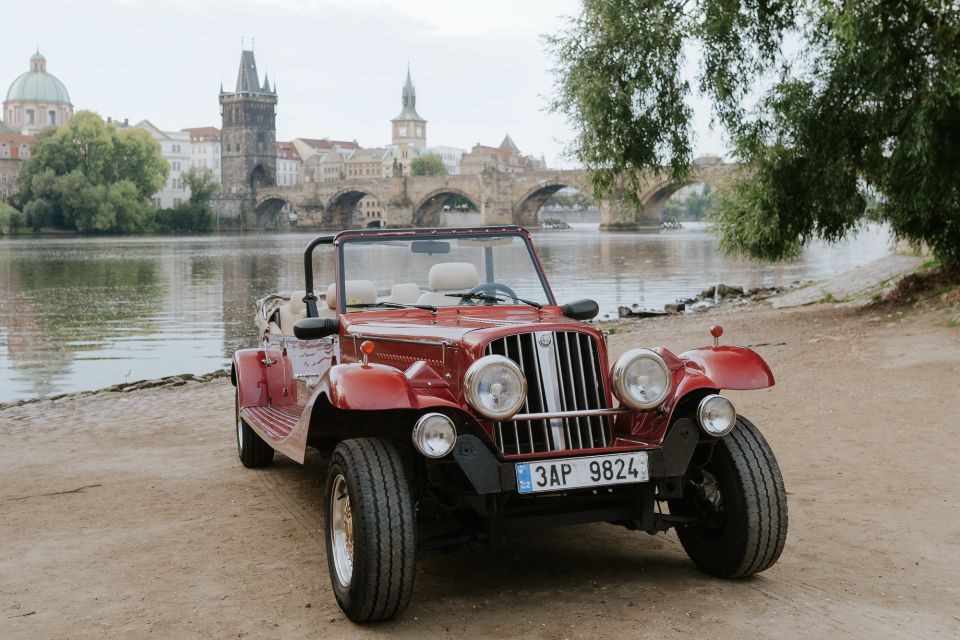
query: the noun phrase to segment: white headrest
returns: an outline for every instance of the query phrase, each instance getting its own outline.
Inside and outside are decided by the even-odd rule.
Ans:
[[[430,288],[434,290],[448,290],[465,291],[478,285],[480,280],[477,268],[474,264],[463,262],[452,262],[450,263],[438,263],[431,267],[428,278]]]
[[[345,282],[346,296],[346,301],[348,305],[352,303],[357,304],[367,304],[377,302],[377,293],[376,288],[373,282],[368,280],[352,280]],[[330,309],[337,309],[336,283],[328,286],[326,297],[327,304]]]
[[[416,283],[401,283],[392,285],[390,296],[390,302],[410,304],[415,303],[421,295],[421,291],[419,287]]]
[[[290,298],[288,308],[291,314],[297,314],[306,309],[305,303],[302,300],[305,295],[305,290],[300,290],[290,292]]]

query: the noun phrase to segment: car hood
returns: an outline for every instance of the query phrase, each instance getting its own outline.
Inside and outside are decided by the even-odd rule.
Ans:
[[[435,315],[426,310],[412,309],[368,312],[345,315],[345,338],[376,338],[430,342],[461,343],[465,346],[481,345],[499,336],[532,331],[549,331],[578,330],[597,335],[600,331],[587,324],[566,318],[559,307],[544,307],[542,312],[530,307],[471,307],[440,308]]]

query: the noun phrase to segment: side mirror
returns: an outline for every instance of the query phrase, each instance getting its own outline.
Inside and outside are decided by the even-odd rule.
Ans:
[[[599,312],[599,307],[597,301],[586,299],[582,299],[566,304],[561,307],[563,313],[566,317],[577,320],[588,320],[594,318]]]
[[[310,340],[317,339],[333,335],[337,333],[339,329],[339,321],[335,319],[325,318],[303,318],[296,321],[293,328],[293,332],[296,337],[302,340]]]

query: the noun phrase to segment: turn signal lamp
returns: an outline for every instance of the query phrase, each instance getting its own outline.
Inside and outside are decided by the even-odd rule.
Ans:
[[[360,349],[362,353],[362,363],[364,366],[368,365],[368,356],[374,353],[375,349],[375,346],[373,342],[368,340],[364,340],[360,345]]]
[[[710,332],[711,336],[714,338],[714,342],[715,346],[719,346],[719,338],[723,335],[724,331],[721,325],[715,325],[711,327]]]

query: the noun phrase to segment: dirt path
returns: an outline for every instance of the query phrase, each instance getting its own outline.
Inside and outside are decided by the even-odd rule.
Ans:
[[[611,341],[616,348],[660,344],[679,350],[708,342],[707,327],[718,321],[726,328],[725,343],[753,345],[771,364],[780,382],[772,390],[731,394],[738,408],[763,429],[780,461],[789,493],[790,532],[781,562],[760,577],[740,582],[717,581],[695,572],[672,533],[654,537],[600,524],[527,534],[496,554],[434,553],[420,556],[415,597],[408,612],[398,621],[369,628],[356,627],[341,615],[330,593],[319,512],[325,461],[314,455],[303,468],[286,460],[264,471],[247,471],[238,464],[233,450],[231,386],[223,382],[43,402],[0,410],[0,638],[15,638],[441,638],[901,638],[960,637],[960,411],[960,328],[948,328],[946,310],[870,313],[824,305],[784,311],[761,309],[621,324]]]

